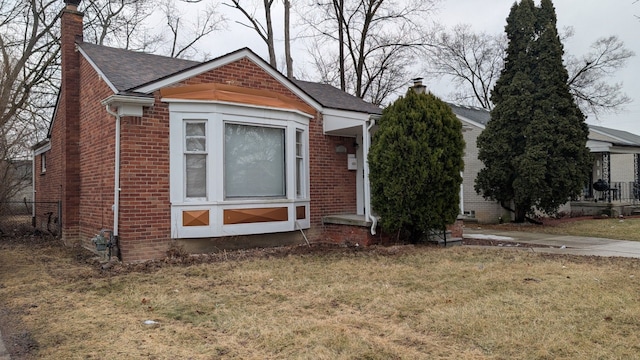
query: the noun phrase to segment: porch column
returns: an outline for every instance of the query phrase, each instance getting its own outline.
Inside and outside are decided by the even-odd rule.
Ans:
[[[640,199],[640,154],[636,153],[635,155],[634,153],[634,174],[633,195],[634,199]]]
[[[610,160],[610,152],[603,152],[602,155],[602,178],[606,181],[608,186],[611,186],[611,181]],[[608,191],[606,196],[607,202],[611,202],[611,193],[612,192]]]
[[[368,221],[371,216],[371,203],[370,184],[369,177],[368,154],[370,149],[371,143],[371,136],[368,122],[366,122],[362,125],[363,141],[362,151],[363,153],[363,174],[364,196],[364,204],[365,220]]]

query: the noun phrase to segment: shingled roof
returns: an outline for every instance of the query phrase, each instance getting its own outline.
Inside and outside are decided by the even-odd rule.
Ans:
[[[464,105],[460,105],[451,103],[447,103],[451,108],[455,114],[482,125],[482,126],[486,126],[490,118],[490,112],[487,110],[482,108]]]
[[[79,43],[78,47],[102,74],[105,78],[118,92],[123,93],[149,83],[203,64],[199,62],[174,58],[86,43]],[[293,80],[294,84],[304,92],[324,107],[328,108],[361,112],[372,114],[381,114],[382,110],[378,107],[359,98],[346,93],[330,85],[298,80]]]
[[[626,131],[613,129],[608,128],[594,125],[589,125],[589,128],[594,131],[600,132],[600,133],[605,135],[620,140],[614,143],[618,145],[633,146],[640,146],[640,136],[630,133]]]
[[[141,85],[164,77],[200,64],[199,62],[156,55],[146,53],[114,48],[87,43],[82,43],[77,45],[87,56],[92,63],[98,68],[109,82],[121,93]]]
[[[375,105],[367,102],[355,96],[348,94],[345,92],[328,84],[317,83],[299,80],[296,79],[292,81],[300,88],[317,101],[324,107],[342,110],[355,111],[373,114],[382,114],[382,109]]]
[[[614,139],[618,139],[614,142],[616,145],[631,146],[640,146],[640,136],[626,131],[614,129],[588,124],[589,129]],[[448,103],[448,104],[456,115],[468,119],[485,127],[490,119],[490,112],[485,109],[477,107]]]

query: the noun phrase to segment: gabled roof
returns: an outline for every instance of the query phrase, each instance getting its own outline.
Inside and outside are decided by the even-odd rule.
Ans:
[[[345,92],[328,84],[317,83],[299,80],[296,79],[292,81],[304,91],[318,102],[324,107],[341,110],[354,111],[372,114],[382,114],[382,109],[375,105],[367,102],[355,96],[348,94]]]
[[[290,81],[262,59],[246,48],[238,50],[206,62],[199,62],[168,57],[86,43],[82,43],[77,45],[80,51],[109,85],[115,93],[121,93],[136,92],[147,93],[165,85],[183,79],[236,60],[240,57],[247,56],[284,83],[292,84],[292,91],[313,102],[327,108],[360,112],[370,114],[382,114],[382,109],[357,97],[351,95],[330,85],[298,80]]]
[[[199,62],[156,55],[146,53],[114,48],[87,43],[79,43],[78,47],[85,57],[104,78],[116,93],[126,91],[147,83],[184,70],[199,65]]]
[[[601,134],[616,140],[612,142],[617,145],[632,146],[640,146],[640,136],[630,133],[626,131],[613,129],[608,128],[594,125],[589,125],[590,130]]]

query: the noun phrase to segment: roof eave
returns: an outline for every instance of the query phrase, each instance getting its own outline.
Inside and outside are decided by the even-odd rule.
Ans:
[[[107,108],[116,107],[118,116],[136,116],[138,117],[143,115],[143,107],[151,107],[155,102],[155,98],[151,96],[139,95],[130,95],[114,94],[101,101],[101,104],[107,107]]]
[[[247,48],[243,48],[203,63],[148,83],[136,87],[128,90],[135,92],[148,94],[156,91],[160,89],[201,74],[208,71],[228,64],[239,60],[246,57],[253,61],[257,65],[276,79],[287,88],[317,111],[322,111],[323,108],[321,104],[310,96],[295,84],[270,65],[263,59]]]

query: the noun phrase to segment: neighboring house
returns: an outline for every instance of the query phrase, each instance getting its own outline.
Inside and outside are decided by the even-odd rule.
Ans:
[[[589,184],[585,189],[582,197],[560,209],[567,213],[594,214],[599,213],[608,202],[613,202],[619,209],[620,213],[630,212],[630,205],[635,204],[639,198],[637,189],[640,178],[640,136],[626,132],[593,125],[589,125],[589,133],[587,145],[594,157],[593,171]],[[490,112],[481,108],[461,105],[449,104],[454,112],[463,123],[463,134],[466,145],[464,160],[465,164],[461,204],[461,213],[467,219],[473,219],[483,223],[498,222],[501,216],[506,222],[511,216],[496,202],[486,200],[474,190],[475,178],[484,165],[478,158],[477,138],[490,119]],[[609,184],[610,190],[606,191],[599,191],[594,189],[594,183],[600,179]]]
[[[117,238],[123,261],[135,261],[162,257],[171,246],[178,245],[193,253],[214,249],[298,243],[306,236],[310,241],[336,240],[365,244],[374,242],[375,220],[371,215],[367,165],[365,161],[375,121],[382,109],[327,85],[288,79],[247,48],[201,63],[117,49],[82,42],[82,13],[77,11],[78,0],[66,0],[61,20],[62,81],[58,101],[47,139],[34,147],[36,169],[42,169],[35,178],[36,201],[61,201],[62,238],[66,243],[81,241],[86,245],[102,229],[111,229]]]
[[[3,184],[2,195],[3,200],[13,202],[31,202],[33,193],[32,182],[32,160],[14,160],[12,161],[0,163],[0,173],[3,177]]]

